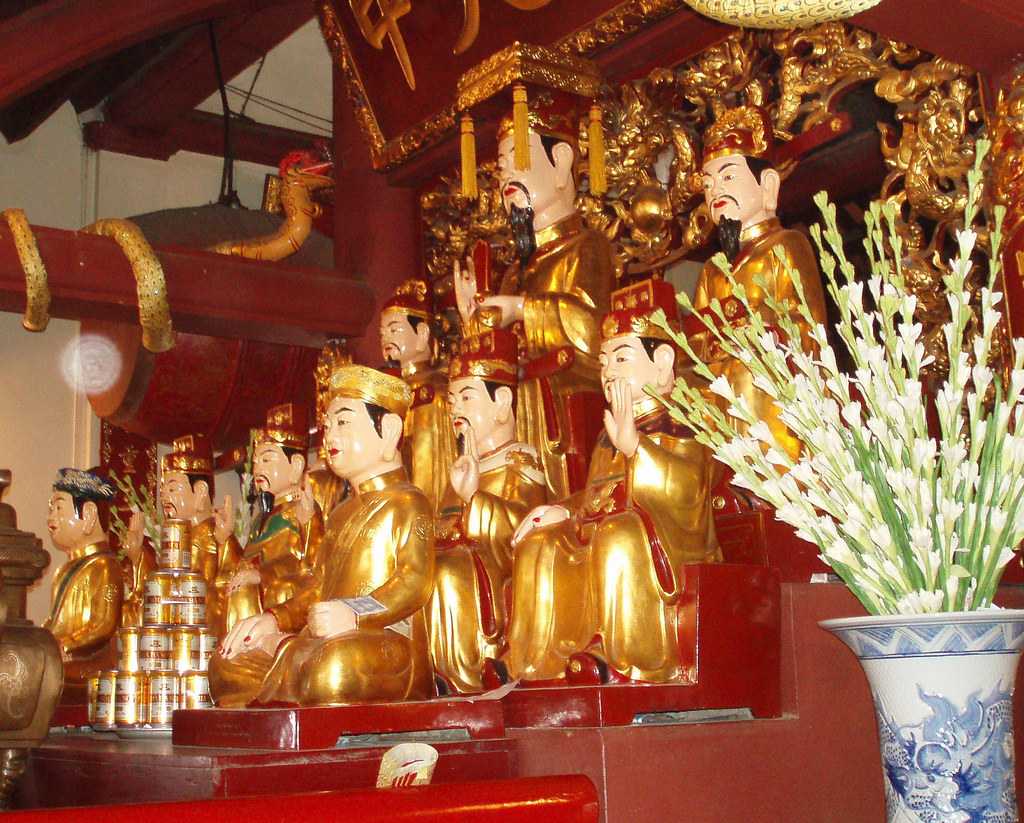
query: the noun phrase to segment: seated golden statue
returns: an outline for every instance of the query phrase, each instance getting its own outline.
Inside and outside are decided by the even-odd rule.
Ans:
[[[159,495],[164,517],[185,520],[191,524],[191,568],[203,575],[207,588],[207,624],[212,632],[220,637],[224,632],[226,587],[240,557],[238,544],[230,539],[232,524],[221,522],[218,529],[213,515],[212,496],[214,490],[213,455],[209,442],[203,435],[189,435],[174,440],[170,452],[162,458]]]
[[[602,322],[601,376],[608,407],[604,414],[605,430],[594,449],[586,488],[559,504],[539,507],[528,514],[514,536],[513,602],[505,661],[510,676],[524,681],[562,679],[571,656],[584,651],[626,679],[663,683],[685,678],[677,641],[678,633],[681,564],[720,560],[710,504],[712,458],[644,387],[664,396],[673,388],[676,353],[666,333],[649,319],[656,308],[663,308],[670,319],[676,316],[674,290],[665,281],[651,280],[612,293],[612,310]]]
[[[226,584],[226,630],[230,630],[238,620],[255,615],[296,595],[312,573],[317,549],[323,533],[322,519],[310,493],[303,488],[306,455],[309,449],[309,432],[305,413],[301,406],[289,403],[268,409],[266,427],[252,431],[253,483],[258,496],[258,516],[253,525],[253,533],[244,549],[239,566]],[[224,507],[215,513],[216,524],[224,529],[234,522],[233,502],[227,495]]]
[[[536,450],[515,440],[515,388],[517,380],[517,345],[514,335],[506,331],[494,331],[466,340],[450,363],[448,399],[452,423],[462,455],[451,466],[449,485],[442,502],[436,530],[437,542],[435,585],[428,612],[432,656],[436,674],[449,688],[462,693],[482,691],[485,660],[502,654],[507,622],[505,596],[512,569],[512,536],[525,514],[547,498],[544,477]]]
[[[145,540],[143,515],[136,511],[131,515],[123,544],[126,553],[124,567],[126,582],[126,589],[122,609],[121,625],[127,627],[138,627],[143,625],[145,583],[150,574],[157,570],[158,565],[153,547]]]
[[[431,328],[431,302],[427,283],[422,280],[408,280],[398,288],[392,298],[385,303],[380,316],[380,332],[383,356],[389,365],[393,364],[401,368],[401,375],[412,391],[412,403],[406,416],[403,443],[403,457],[413,483],[424,491],[434,508],[438,505],[445,490],[448,469],[455,457],[454,441],[448,419],[446,403],[446,381],[444,373],[433,365],[434,343]]]
[[[793,319],[802,331],[804,348],[811,347],[808,324],[798,315],[796,293],[786,263],[798,277],[816,323],[826,322],[823,288],[815,254],[807,238],[799,232],[784,229],[775,217],[781,180],[770,159],[772,154],[771,129],[761,111],[747,106],[728,111],[706,131],[702,171],[705,197],[712,219],[716,224],[723,251],[732,264],[734,278],[742,284],[753,309],[761,313],[766,324],[772,324],[773,313],[764,302],[767,296],[781,303],[791,301]],[[752,373],[741,363],[724,353],[710,334],[705,331],[690,338],[691,345],[716,376],[724,375],[738,396],[745,398],[755,415],[766,422],[779,445],[795,458],[800,454],[800,443],[778,419],[778,411],[770,397],[754,386]],[[714,261],[707,262],[701,273],[693,302],[695,310],[707,312],[712,300],[720,301],[725,318],[737,324],[746,322],[746,310],[733,294],[731,285]],[[776,250],[782,254],[785,264],[777,257]]]
[[[48,506],[47,526],[54,545],[68,554],[68,560],[54,575],[50,615],[43,627],[51,631],[60,646],[66,682],[83,682],[98,671],[116,667],[116,653],[111,641],[121,621],[121,609],[124,592],[124,580],[120,563],[108,543],[107,530],[110,503],[115,495],[115,489],[106,479],[92,471],[64,468],[58,471]]]
[[[349,482],[355,492],[331,512],[310,582],[290,599],[238,623],[226,637],[210,665],[211,692],[219,706],[237,706],[252,701],[323,705],[425,698],[434,693],[424,610],[432,590],[434,570],[433,511],[426,496],[409,481],[400,452],[405,415],[413,398],[403,380],[359,365],[338,367],[330,380],[331,398],[325,416],[325,439],[330,469]]]

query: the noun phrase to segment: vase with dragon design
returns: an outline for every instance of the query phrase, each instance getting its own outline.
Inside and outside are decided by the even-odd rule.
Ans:
[[[878,725],[889,823],[1014,823],[1019,820],[1015,792],[1012,699],[1019,656],[1024,642],[1024,610],[993,610],[901,616],[875,616],[830,620],[820,623],[852,649],[862,664],[872,691]]]

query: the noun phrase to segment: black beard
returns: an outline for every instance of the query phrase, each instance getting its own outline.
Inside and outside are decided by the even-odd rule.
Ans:
[[[464,455],[465,451],[465,435],[462,433],[458,433],[456,437],[457,455],[460,456]]]
[[[534,212],[533,206],[519,207],[513,204],[509,208],[509,218],[515,246],[516,255],[522,268],[525,268],[536,249],[536,238],[533,224]]]
[[[274,507],[274,502],[275,498],[274,494],[268,491],[257,491],[255,496],[254,507],[255,510],[253,519],[252,530],[252,534],[259,534]]]
[[[384,368],[389,369],[400,369],[401,365],[397,359],[387,358],[384,362]]]
[[[728,259],[730,263],[734,263],[740,252],[740,238],[742,230],[742,222],[738,220],[722,216],[719,220],[717,225],[719,242],[722,250]]]

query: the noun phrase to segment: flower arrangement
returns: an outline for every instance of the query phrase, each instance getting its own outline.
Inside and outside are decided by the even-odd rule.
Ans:
[[[724,351],[750,368],[755,386],[775,400],[781,420],[804,445],[799,458],[792,459],[724,377],[714,375],[681,334],[672,335],[710,386],[704,391],[679,379],[667,404],[673,417],[686,425],[735,473],[734,481],[775,507],[777,517],[821,549],[821,555],[872,614],[909,614],[989,608],[1002,572],[1024,535],[1024,340],[1012,340],[1013,361],[1006,380],[990,368],[993,339],[1001,319],[997,283],[1003,210],[996,207],[990,227],[987,283],[978,292],[978,318],[972,310],[968,279],[972,272],[986,141],[979,141],[974,168],[969,172],[964,227],[956,233],[958,249],[943,278],[951,317],[942,328],[950,369],[935,397],[938,436],[930,434],[920,379],[929,362],[915,318],[916,299],[905,287],[896,206],[874,203],[866,217],[870,304],[844,253],[833,206],[822,191],[815,198],[826,225],[811,228],[828,289],[840,311],[837,333],[852,357],[853,375],[841,372],[823,325],[816,323],[795,275],[799,306],[779,305],[766,289],[765,303],[785,339],[778,338],[755,310],[722,254],[715,258],[750,317],[745,326],[728,324],[716,300],[709,307],[716,320],[698,315]],[[814,352],[804,351],[794,313],[809,326]],[[688,297],[679,295],[680,304],[692,310]]]
[[[136,488],[128,475],[120,476],[112,469],[109,473],[111,480],[123,495],[132,511],[141,513],[143,521],[143,533],[155,547],[160,545],[162,518],[155,499],[147,487],[143,484]],[[129,526],[121,517],[116,508],[111,511],[111,531],[121,547],[125,545]]]

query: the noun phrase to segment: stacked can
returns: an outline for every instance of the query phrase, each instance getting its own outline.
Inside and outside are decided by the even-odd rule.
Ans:
[[[118,636],[119,670],[102,672],[89,682],[89,721],[96,730],[107,730],[139,728],[170,729],[173,710],[180,708],[207,708],[212,706],[206,670],[217,640],[206,627],[206,585],[201,575],[192,568],[190,529],[187,521],[169,520],[163,524],[158,569],[145,580],[143,626],[120,628]]]

